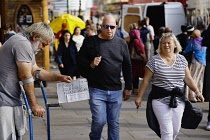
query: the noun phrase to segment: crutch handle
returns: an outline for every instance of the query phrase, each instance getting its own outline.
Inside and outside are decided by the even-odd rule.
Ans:
[[[55,104],[50,103],[52,104],[48,104],[45,106],[50,107],[60,107],[59,103],[53,103]]]

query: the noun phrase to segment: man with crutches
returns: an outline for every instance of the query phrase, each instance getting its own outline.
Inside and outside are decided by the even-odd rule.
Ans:
[[[0,140],[21,140],[25,132],[25,127],[26,123],[25,118],[23,113],[21,97],[21,87],[25,91],[27,98],[31,111],[35,116],[42,117],[44,116],[45,110],[43,107],[39,106],[36,100],[34,93],[34,84],[33,80],[37,70],[39,70],[39,79],[45,81],[54,81],[71,82],[72,78],[68,76],[52,73],[40,68],[36,64],[35,59],[35,55],[39,50],[43,50],[45,46],[49,45],[54,39],[54,34],[49,26],[43,22],[39,22],[33,24],[27,28],[24,32],[17,34],[13,36],[6,42],[3,45],[0,49]]]

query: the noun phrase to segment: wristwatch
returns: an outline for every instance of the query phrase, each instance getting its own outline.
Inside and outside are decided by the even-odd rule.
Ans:
[[[40,80],[40,74],[41,70],[36,70],[35,77],[36,80]]]

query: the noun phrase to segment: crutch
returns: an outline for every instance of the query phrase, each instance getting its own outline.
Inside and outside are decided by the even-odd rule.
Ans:
[[[41,89],[45,104],[47,116],[47,128],[48,140],[52,140],[51,139],[50,135],[51,137],[50,130],[50,111],[49,107],[59,107],[59,104],[48,104],[48,103],[45,90],[44,91],[44,86],[42,81],[38,79],[37,80],[40,84]]]
[[[29,131],[30,135],[28,136],[30,136],[30,140],[33,140],[33,125],[32,116],[32,112],[27,99],[25,91],[23,87],[23,84],[20,80],[19,84],[20,84],[22,94],[25,102],[27,111],[29,116]]]

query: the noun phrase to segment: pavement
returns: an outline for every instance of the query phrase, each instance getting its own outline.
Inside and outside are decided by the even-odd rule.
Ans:
[[[91,115],[89,107],[88,100],[76,102],[70,103],[60,104],[60,107],[50,107],[50,116],[51,140],[89,140],[89,134],[91,127]],[[127,101],[123,101],[120,117],[120,140],[159,140],[159,137],[148,127],[146,119],[146,105],[147,97],[151,87],[148,87],[143,100],[141,108],[137,111],[135,107],[135,103],[134,102],[136,95],[131,95],[131,98]],[[207,123],[208,107],[208,101],[203,103],[192,103],[196,106],[200,107],[203,111],[203,118],[197,129],[181,129],[181,130],[177,138],[179,140],[210,140],[210,131],[206,131],[205,128]],[[45,114],[44,118],[33,117],[33,132],[34,140],[47,140],[47,119]],[[56,91],[56,82],[47,82],[47,87],[45,87],[47,98],[49,103],[58,103],[58,99]],[[35,88],[35,92],[37,99],[38,103],[44,107],[45,106],[41,90],[40,88]],[[107,140],[107,127],[106,124],[103,130],[101,140]],[[54,65],[51,67],[51,71],[59,73],[58,69]],[[23,136],[23,140],[29,140],[29,131]]]

